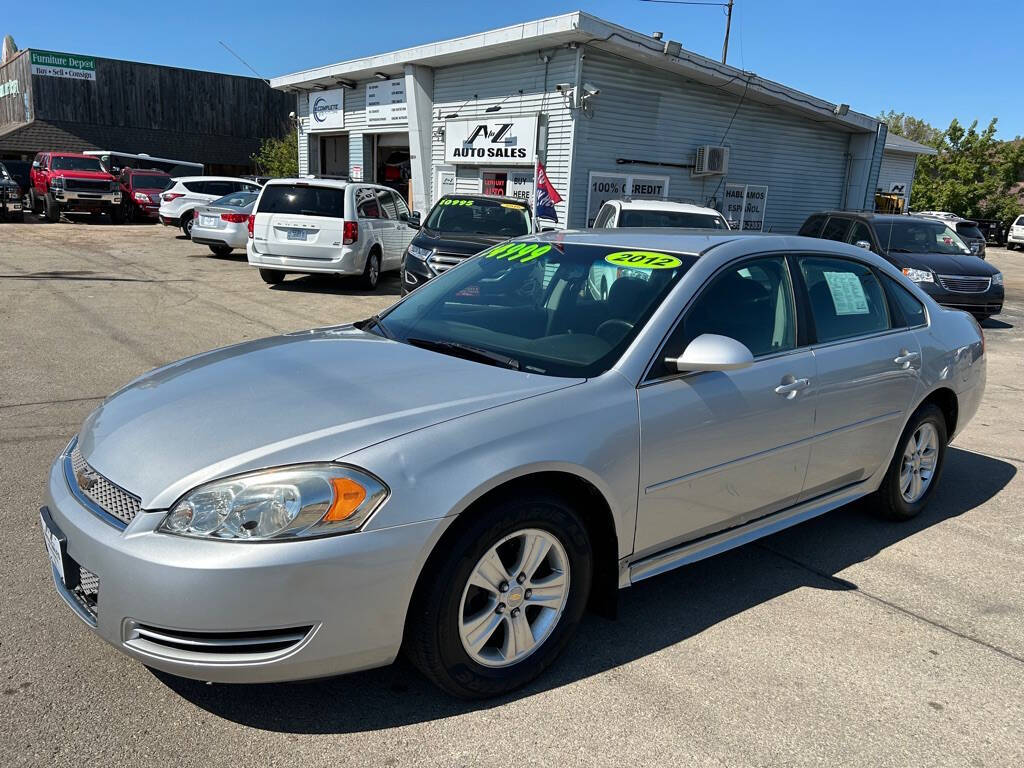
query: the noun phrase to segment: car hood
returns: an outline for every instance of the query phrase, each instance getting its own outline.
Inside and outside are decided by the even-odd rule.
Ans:
[[[576,384],[583,380],[540,376],[469,361],[385,339],[347,325],[260,339],[198,355],[147,373],[108,398],[84,421],[78,445],[85,460],[99,473],[141,498],[143,509],[165,509],[188,490],[207,481],[251,470],[294,463],[334,460],[366,447],[433,424]],[[396,463],[401,461],[400,447],[396,447]]]
[[[446,233],[438,234],[426,230],[420,232],[413,241],[416,246],[429,249],[436,249],[443,252],[468,256],[472,256],[489,247],[508,240],[510,236],[500,235],[488,236],[490,235],[473,234],[459,235]]]
[[[924,254],[918,253],[894,253],[890,252],[887,259],[899,268],[909,268],[929,270],[938,274],[949,275],[961,275],[984,276],[989,277],[999,271],[976,255],[956,255],[933,253]]]
[[[102,180],[109,181],[114,181],[114,177],[106,172],[85,171],[73,170],[59,170],[51,171],[51,176],[80,179]]]

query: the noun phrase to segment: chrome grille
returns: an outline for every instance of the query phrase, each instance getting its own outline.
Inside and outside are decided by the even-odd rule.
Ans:
[[[461,254],[448,253],[439,251],[434,253],[427,261],[435,273],[442,273],[461,263],[468,257]]]
[[[76,440],[69,457],[70,471],[68,482],[72,491],[77,497],[90,503],[121,523],[118,527],[124,527],[134,519],[141,509],[141,500],[127,491],[114,484],[91,468],[82,456]],[[86,477],[93,482],[90,487],[84,489],[78,480],[81,475]]]
[[[986,277],[937,275],[940,286],[946,290],[953,292],[966,293],[982,293],[989,289],[991,282],[991,278]]]
[[[72,191],[97,192],[106,192],[111,190],[111,182],[103,180],[84,179],[72,178],[64,178],[65,189]]]
[[[99,577],[94,574],[83,567],[79,567],[80,578],[78,586],[74,587],[70,592],[72,596],[86,612],[90,614],[95,621],[96,618],[99,587]]]

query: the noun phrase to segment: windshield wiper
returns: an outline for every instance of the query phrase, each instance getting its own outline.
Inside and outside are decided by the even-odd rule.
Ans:
[[[517,359],[492,351],[458,342],[434,340],[417,338],[407,338],[406,342],[415,346],[467,359],[498,365],[515,370],[520,370],[520,363]]]
[[[891,247],[886,250],[892,253],[916,253],[908,249],[897,247]]]
[[[380,330],[381,334],[384,338],[390,339],[394,338],[391,335],[383,325],[379,314],[375,314],[368,319],[359,322],[355,324],[357,328],[365,331],[376,326]]]

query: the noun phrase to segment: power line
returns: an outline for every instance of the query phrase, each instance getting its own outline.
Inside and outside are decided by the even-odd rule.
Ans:
[[[247,62],[226,44],[222,41],[218,41],[221,46],[222,46],[258,77],[263,80],[269,85],[270,81],[258,72]]]

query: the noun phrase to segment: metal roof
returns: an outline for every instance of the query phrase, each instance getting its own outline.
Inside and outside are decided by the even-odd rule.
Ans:
[[[812,96],[748,72],[682,49],[673,41],[659,40],[580,11],[576,11],[494,30],[360,58],[271,78],[272,87],[285,90],[302,91],[337,87],[340,83],[372,79],[377,73],[393,77],[402,75],[406,64],[441,67],[572,44],[585,45],[613,53],[737,95],[745,92],[745,99],[782,107],[848,132],[875,132],[878,119],[851,110],[844,115],[836,114],[838,105]]]
[[[892,151],[920,155],[938,155],[937,150],[932,147],[921,144],[897,135],[890,132],[887,134],[885,144],[885,151]]]

